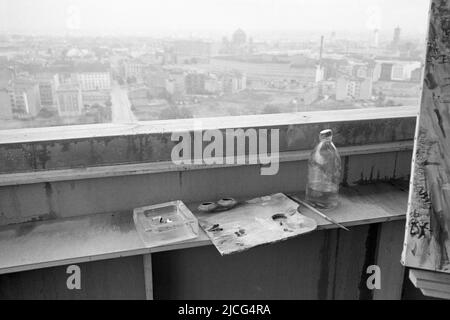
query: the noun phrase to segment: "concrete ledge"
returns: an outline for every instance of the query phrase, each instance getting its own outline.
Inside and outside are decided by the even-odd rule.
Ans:
[[[392,108],[344,110],[337,112],[319,112],[287,114],[166,121],[161,121],[123,125],[64,127],[54,128],[0,131],[0,174],[6,174],[55,170],[75,169],[119,165],[144,164],[171,161],[171,151],[177,142],[171,140],[171,133],[179,131],[188,132],[192,135],[195,130],[217,129],[222,130],[229,128],[279,129],[279,152],[298,152],[311,150],[317,142],[317,134],[326,127],[334,130],[334,142],[338,148],[353,147],[410,141],[414,139],[416,112],[414,108],[408,107]]]
[[[0,274],[10,273],[35,269],[136,255],[175,250],[211,245],[209,238],[201,231],[197,239],[160,247],[150,248],[145,247],[135,230],[131,211],[126,212],[98,214],[78,217],[20,224],[0,227]],[[343,188],[341,194],[341,206],[327,214],[347,227],[405,219],[407,193],[389,184],[380,183],[349,188]],[[301,213],[318,221],[318,230],[332,229],[337,227],[306,208],[300,207]],[[196,202],[187,206],[195,213],[197,206]],[[302,197],[301,193],[295,196]]]

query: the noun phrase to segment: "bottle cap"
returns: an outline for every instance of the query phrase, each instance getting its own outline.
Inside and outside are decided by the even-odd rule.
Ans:
[[[333,133],[331,129],[328,129],[324,130],[320,132],[319,137],[320,139],[324,139],[331,138],[333,134]]]

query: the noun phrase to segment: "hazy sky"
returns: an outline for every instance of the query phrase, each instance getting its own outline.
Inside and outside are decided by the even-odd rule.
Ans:
[[[0,31],[28,33],[52,33],[65,34],[69,30],[77,30],[83,34],[121,33],[126,34],[136,33],[153,35],[182,34],[229,34],[238,27],[250,32],[259,31],[268,33],[272,30],[327,31],[360,31],[375,28],[391,32],[398,24],[407,33],[425,33],[429,0],[0,0]]]

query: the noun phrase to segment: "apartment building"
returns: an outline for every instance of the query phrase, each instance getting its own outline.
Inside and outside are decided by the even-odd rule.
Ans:
[[[40,94],[39,87],[38,83],[32,80],[26,79],[17,79],[11,83],[8,89],[13,112],[16,116],[21,118],[26,117],[33,117],[37,115],[41,109]]]
[[[13,118],[13,114],[11,101],[9,93],[7,89],[5,88],[0,88],[0,119],[11,119]]]
[[[81,90],[78,86],[74,85],[63,85],[58,88],[57,92],[58,108],[58,114],[61,116],[77,116],[82,113],[83,105],[82,95]]]
[[[40,100],[43,107],[55,107],[57,103],[56,92],[59,85],[59,79],[57,74],[53,74],[43,73],[44,74],[39,74],[35,77],[39,87]]]
[[[111,75],[109,71],[100,71],[96,72],[94,71],[92,72],[83,72],[77,73],[76,77],[79,84],[81,90],[85,91],[102,90],[111,90]]]
[[[336,82],[336,100],[340,101],[347,100],[367,100],[371,99],[372,95],[372,89],[373,83],[370,78],[365,78],[351,77],[343,75],[338,78]]]

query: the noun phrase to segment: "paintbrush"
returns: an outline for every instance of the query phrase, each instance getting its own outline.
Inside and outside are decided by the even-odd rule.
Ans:
[[[349,229],[344,226],[333,219],[329,217],[312,206],[305,202],[301,200],[294,196],[289,196],[289,198],[290,198],[296,202],[303,205],[304,206],[320,216],[326,220],[336,225],[342,229],[349,231]]]

